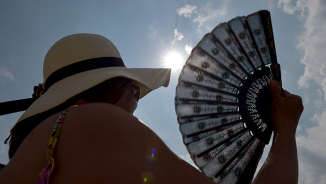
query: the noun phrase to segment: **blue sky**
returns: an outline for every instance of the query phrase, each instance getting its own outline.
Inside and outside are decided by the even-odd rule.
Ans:
[[[326,133],[326,107],[325,103],[326,81],[326,51],[326,1],[318,0],[207,0],[198,1],[184,0],[177,1],[167,0],[163,1],[153,0],[125,1],[127,0],[111,1],[98,0],[88,1],[83,0],[67,1],[0,1],[0,102],[31,97],[33,90],[33,86],[43,82],[43,60],[49,48],[58,40],[67,35],[82,32],[100,34],[110,39],[118,48],[127,67],[132,68],[149,68],[170,67],[164,62],[167,55],[172,52],[179,53],[185,63],[189,50],[197,44],[205,33],[209,32],[218,24],[240,15],[247,15],[261,9],[267,9],[271,12],[278,59],[282,69],[283,87],[292,93],[300,95],[303,99],[305,110],[302,115],[296,135],[299,155],[299,184],[326,183]],[[191,163],[190,157],[182,141],[174,109],[174,102],[175,90],[180,68],[173,69],[169,87],[154,91],[141,100],[134,115],[150,126],[177,155]],[[0,140],[4,141],[10,130],[22,113],[16,113],[0,117]],[[7,155],[8,146],[0,143],[0,163],[8,163]],[[259,167],[266,158],[270,145],[268,145],[260,162]]]

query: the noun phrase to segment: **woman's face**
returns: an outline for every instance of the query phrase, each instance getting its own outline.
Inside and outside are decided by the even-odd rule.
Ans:
[[[137,107],[138,101],[137,97],[134,94],[134,90],[131,84],[129,84],[127,88],[124,93],[123,93],[121,97],[115,105],[116,105],[133,114],[133,113]]]

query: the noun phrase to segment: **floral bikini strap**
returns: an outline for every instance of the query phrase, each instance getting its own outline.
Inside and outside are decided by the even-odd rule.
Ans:
[[[48,145],[46,156],[47,165],[45,166],[39,174],[38,183],[40,184],[44,184],[44,183],[48,184],[49,182],[50,174],[52,173],[55,166],[54,161],[53,154],[58,138],[60,133],[61,127],[66,116],[70,109],[71,110],[73,108],[78,106],[79,105],[74,105],[63,111],[59,116],[54,125]]]

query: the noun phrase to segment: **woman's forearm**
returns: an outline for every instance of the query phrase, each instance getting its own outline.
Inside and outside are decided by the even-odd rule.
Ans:
[[[254,180],[253,184],[293,184],[298,184],[298,163],[296,143],[295,138],[295,133],[291,133],[285,132],[283,133],[274,134],[272,146],[269,154],[265,162]]]

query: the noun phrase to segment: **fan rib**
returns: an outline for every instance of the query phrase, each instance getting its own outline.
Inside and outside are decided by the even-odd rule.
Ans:
[[[245,127],[244,129],[236,133],[224,140],[217,144],[206,150],[201,153],[200,152],[197,156],[196,154],[196,157],[201,157],[210,151],[223,144],[233,138],[237,136],[238,135],[242,134],[246,131],[248,131],[247,127],[246,129]]]
[[[228,161],[227,163],[223,165],[221,169],[219,169],[219,170],[214,176],[215,178],[219,176],[217,175],[220,175],[228,165],[230,165],[235,158],[250,144],[252,144],[255,138],[256,137],[251,137],[249,141],[247,141],[235,155],[229,160]]]
[[[181,116],[181,118],[185,118],[200,117],[207,116],[222,115],[237,114],[239,114],[239,111],[235,111],[231,112],[221,112],[217,113],[203,114],[193,115]]]
[[[241,81],[244,79],[241,79],[238,75],[234,74],[234,72],[228,68],[226,67],[225,66],[223,63],[213,57],[212,56],[210,53],[200,47],[198,48],[205,53],[207,55],[213,60],[217,63],[223,66],[223,69],[228,71],[229,72],[239,80]],[[242,70],[246,72],[241,65],[239,65],[237,66],[241,67]]]
[[[246,16],[236,17],[225,23],[220,23],[211,32],[206,34],[192,51],[179,77],[176,91],[175,108],[182,138],[192,159],[202,172],[216,183],[247,183],[251,182],[265,145],[269,143],[272,132],[270,113],[272,106],[272,100],[269,89],[269,80],[276,80],[281,84],[281,71],[276,59],[276,52],[270,14],[266,9]]]
[[[277,60],[275,45],[275,43],[272,28],[271,17],[269,12],[263,10],[258,12],[265,35],[266,41],[268,43],[267,45],[269,49],[270,53],[271,61],[273,64],[277,64],[278,63]]]
[[[264,60],[262,58],[261,54],[258,50],[258,47],[256,42],[254,38],[253,40],[253,45],[257,52],[260,60],[261,60],[262,66],[260,67],[266,66],[264,64]],[[252,38],[254,37],[252,33],[252,31],[246,19],[245,22],[249,30],[250,30],[249,33]]]
[[[235,120],[237,121],[233,121],[229,123],[215,127],[214,127],[207,129],[204,130],[199,132],[193,133],[185,136],[188,137],[196,136],[196,135],[208,132],[217,128],[221,128],[229,126],[236,124],[240,122],[242,122],[242,120]]]
[[[259,161],[261,157],[262,153],[264,149],[264,147],[263,143],[259,143],[259,144],[256,149],[254,155],[249,162],[242,174],[237,183],[238,184],[241,180],[241,184],[250,184],[254,176],[255,171],[257,167]]]
[[[207,75],[212,78],[216,80],[216,81],[220,81],[225,82],[232,86],[233,87],[238,89],[239,86],[237,86],[232,83],[230,83],[230,82],[223,79],[208,72],[202,69],[195,66],[191,65],[188,64],[187,66],[195,68],[195,70],[199,70]],[[241,79],[240,81],[242,81]]]
[[[220,46],[224,49],[225,49],[225,50],[230,57],[232,57],[233,61],[237,61],[234,57],[223,45],[224,44],[220,44],[222,43],[213,35],[215,34],[211,34],[214,38],[216,41],[217,42],[218,42]],[[246,71],[242,65],[238,65],[246,74],[247,75],[250,73]]]
[[[238,105],[238,103],[231,102],[215,101],[206,100],[198,99],[183,98],[179,98],[178,100],[189,101],[199,102],[203,102],[212,103],[214,105],[220,105],[218,104],[225,105]]]
[[[242,44],[240,44],[236,36],[234,36],[235,35],[234,30],[233,32],[232,28],[230,28],[231,35],[232,33],[234,37],[235,37],[235,39],[238,43],[239,48],[240,46],[240,52],[242,49],[242,54],[244,54],[247,59],[249,63],[255,71],[256,68],[249,57],[245,51],[245,50],[242,46]]]
[[[202,169],[207,166],[210,167],[206,164],[214,164],[215,161],[214,161],[218,156],[220,154],[224,152],[225,154],[226,149],[228,149],[230,145],[231,145],[238,142],[238,140],[241,140],[245,137],[242,137],[249,134],[250,137],[252,137],[249,133],[248,131],[247,134],[245,133],[240,134],[232,138],[228,141],[213,149],[206,153],[201,157],[198,157],[194,156],[194,161],[199,168]],[[204,174],[209,174],[207,173],[203,170]],[[228,128],[224,129],[227,130],[228,130]],[[212,173],[209,175],[212,176]],[[244,129],[242,127],[242,129],[240,131]],[[245,142],[247,142],[246,140]]]
[[[193,83],[188,81],[180,81],[183,83],[192,85],[197,86],[201,88],[205,88],[209,90],[214,91],[219,93],[233,96],[237,97],[238,96],[234,94],[226,91],[224,91],[214,88],[202,85]]]

